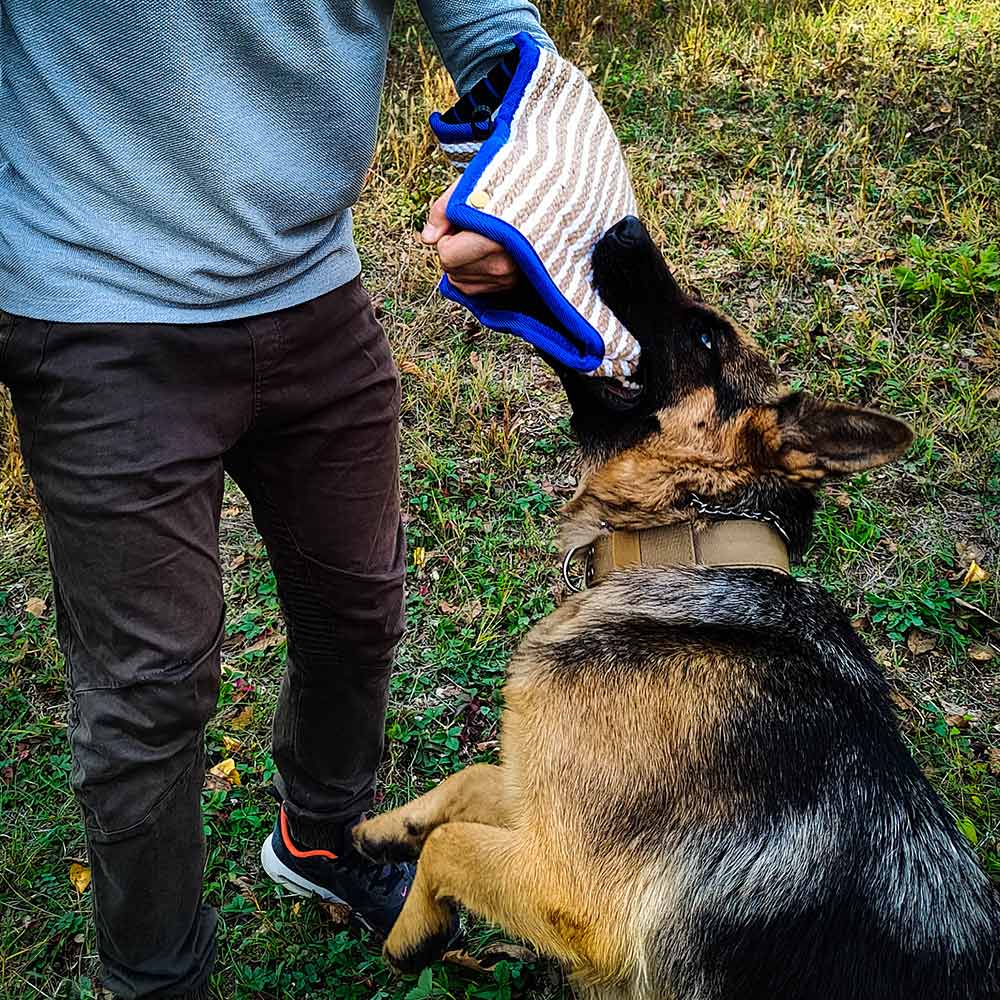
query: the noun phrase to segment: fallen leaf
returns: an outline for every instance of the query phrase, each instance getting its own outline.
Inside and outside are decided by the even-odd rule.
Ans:
[[[980,584],[985,582],[988,578],[989,574],[974,560],[972,560],[962,579],[962,586],[967,586],[971,584]]]
[[[208,773],[224,780],[230,785],[235,787],[239,787],[241,783],[240,775],[236,767],[235,760],[230,757],[220,762],[210,769]]]
[[[301,902],[297,902],[292,905],[290,912],[293,919],[298,918],[301,910]]]
[[[851,507],[852,503],[851,497],[847,494],[843,492],[837,492],[832,495],[834,503],[839,507],[845,509]]]
[[[228,792],[232,786],[225,778],[211,773],[207,772],[204,779],[203,788],[209,791]]]
[[[460,610],[457,606],[445,601],[441,601],[439,604],[439,610],[446,615],[454,615]]]
[[[907,647],[912,655],[917,656],[928,652],[935,648],[937,644],[936,638],[926,635],[915,629],[909,633],[907,640]]]
[[[232,518],[238,516],[241,512],[241,508],[236,506],[230,506],[222,509],[221,513],[223,518]]]
[[[427,555],[425,548],[418,546],[413,549],[413,563],[415,567],[420,568],[425,564]]]
[[[526,947],[505,942],[497,942],[484,948],[477,957],[462,949],[455,949],[445,953],[442,960],[472,971],[485,973],[491,971],[500,961],[508,961],[530,963],[537,960],[537,953]]]
[[[278,632],[272,632],[258,639],[251,645],[241,652],[246,653],[250,653],[270,648],[284,642],[286,637],[284,633]]]
[[[247,705],[236,715],[229,721],[228,727],[232,729],[246,729],[253,723],[253,706]]]
[[[892,700],[902,711],[907,712],[914,710],[914,704],[907,697],[897,690],[893,689],[890,694]]]
[[[481,972],[485,972],[488,970],[477,959],[466,951],[456,949],[444,953],[442,960],[447,963],[459,966],[472,971]]]
[[[249,880],[243,876],[231,876],[228,880],[230,884],[236,887],[242,896],[249,901],[258,909],[260,909],[259,903],[254,893],[253,888]]]
[[[40,618],[45,614],[47,607],[47,602],[45,598],[37,597],[32,597],[27,600],[25,607],[26,612],[36,618]]]
[[[1000,776],[1000,748],[993,747],[988,750],[989,767],[992,774],[995,775]]]
[[[234,570],[246,563],[247,557],[245,553],[239,553],[229,562],[227,568],[230,570]]]
[[[461,616],[466,622],[470,623],[474,621],[482,614],[483,608],[481,603],[478,599],[474,599],[465,603],[461,606],[460,612]]]
[[[222,739],[222,744],[226,753],[233,754],[243,749],[243,744],[238,740],[223,734]]]
[[[82,894],[89,886],[91,882],[92,875],[90,867],[75,862],[70,864],[69,869],[69,879],[78,893]]]
[[[968,728],[971,721],[967,714],[953,714],[945,716],[945,723],[949,726],[960,730]]]
[[[955,546],[956,554],[962,567],[966,568],[974,561],[980,563],[985,559],[987,554],[985,549],[981,546],[975,543],[962,541],[956,541]]]
[[[860,631],[867,627],[869,623],[867,616],[862,616],[852,620],[851,623],[852,628],[856,631]]]
[[[537,954],[528,947],[507,942],[497,942],[487,946],[480,954],[481,959],[495,959],[495,961],[508,960],[528,963],[537,960]]]
[[[441,702],[455,704],[459,704],[468,701],[469,696],[464,689],[454,684],[439,685],[435,690],[435,699]]]
[[[978,662],[987,662],[991,660],[996,653],[996,648],[981,644],[974,644],[969,647],[968,654],[969,659]]]
[[[351,908],[346,904],[320,900],[319,905],[327,914],[331,921],[337,924],[344,924],[348,923],[351,913]]]

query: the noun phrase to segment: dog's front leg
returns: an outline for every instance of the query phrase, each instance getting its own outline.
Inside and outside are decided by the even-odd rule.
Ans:
[[[453,822],[477,823],[492,826],[507,826],[510,810],[507,798],[503,769],[497,766],[481,764],[468,767],[446,779],[429,792],[403,806],[365,821],[355,828],[353,836],[356,846],[360,852],[374,861],[382,863],[417,859],[429,834],[440,825]]]
[[[388,962],[401,971],[415,972],[440,956],[447,942],[455,906],[459,904],[554,957],[576,966],[585,960],[593,924],[577,912],[570,879],[556,875],[550,860],[520,831],[466,822],[450,822],[435,828],[426,841],[417,866],[416,877],[402,911],[385,944],[384,955]]]

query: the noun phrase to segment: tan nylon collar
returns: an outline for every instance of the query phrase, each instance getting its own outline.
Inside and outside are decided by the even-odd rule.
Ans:
[[[595,540],[588,554],[587,584],[595,584],[617,569],[640,566],[695,566],[768,569],[785,574],[789,574],[789,558],[786,544],[780,533],[770,524],[752,520],[736,519],[715,521],[698,527],[691,521],[671,525],[639,530],[616,530]]]

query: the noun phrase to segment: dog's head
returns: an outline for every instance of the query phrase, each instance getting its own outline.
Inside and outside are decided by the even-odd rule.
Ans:
[[[579,492],[566,508],[572,529],[565,540],[578,545],[596,534],[602,521],[616,527],[640,527],[693,517],[693,497],[712,505],[775,515],[789,534],[794,555],[805,547],[815,503],[813,492],[827,477],[852,473],[889,462],[905,451],[912,439],[910,428],[899,420],[868,409],[783,391],[771,366],[755,343],[725,316],[682,292],[644,226],[636,218],[626,218],[604,236],[593,253],[594,282],[602,298],[642,346],[637,389],[628,389],[611,380],[559,371],[573,410],[573,425],[584,452],[586,469]]]

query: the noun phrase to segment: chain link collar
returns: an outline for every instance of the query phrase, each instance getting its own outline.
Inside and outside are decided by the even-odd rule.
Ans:
[[[782,537],[786,543],[790,545],[790,539],[778,516],[771,511],[760,512],[732,507],[721,507],[709,505],[696,495],[692,495],[688,505],[703,516],[717,520],[724,519],[736,519],[760,521],[771,525]]]

